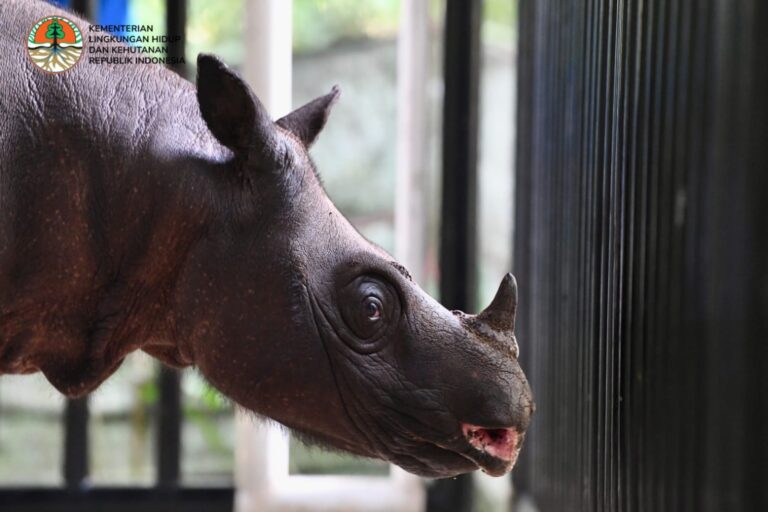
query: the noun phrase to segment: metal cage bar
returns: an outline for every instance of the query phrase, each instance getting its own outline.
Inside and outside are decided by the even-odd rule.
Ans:
[[[181,426],[182,418],[180,380],[180,372],[162,365],[158,378],[159,398],[157,451],[157,486],[163,489],[172,489],[179,485],[181,470]],[[180,37],[176,41],[168,43],[168,56],[173,59],[181,59],[185,56],[186,38],[187,11],[186,0],[166,0],[166,34],[170,37]],[[178,63],[170,67],[182,76],[186,76],[186,65]]]
[[[443,110],[441,220],[440,233],[440,299],[444,306],[450,309],[474,310],[476,301],[477,195],[478,110],[480,55],[480,36],[482,16],[482,0],[473,0],[466,2],[446,2],[445,19],[444,79],[445,89]],[[447,511],[462,512],[472,510],[472,475],[464,475],[451,479],[437,480],[429,487],[427,497],[427,512]]]
[[[768,283],[768,172],[768,95],[768,73],[763,61],[768,48],[768,6],[761,1],[681,0],[521,0],[520,83],[514,267],[520,284],[519,337],[538,407],[515,480],[540,511],[670,511],[767,510],[768,494],[762,469],[768,459],[766,391]]]
[[[72,10],[87,19],[93,19],[93,0],[71,0],[71,4]]]
[[[88,427],[89,413],[87,396],[81,398],[67,401],[64,418],[64,443],[63,474],[66,487],[71,490],[81,489],[86,485],[89,472]]]
[[[233,508],[233,493],[231,488],[225,487],[197,488],[193,489],[187,488],[163,491],[152,488],[97,488],[75,492],[47,488],[5,489],[0,492],[0,508],[5,512],[174,512],[178,511],[191,512],[231,512]]]

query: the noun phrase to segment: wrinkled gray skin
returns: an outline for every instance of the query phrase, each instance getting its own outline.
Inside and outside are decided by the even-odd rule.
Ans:
[[[87,23],[46,4],[4,0],[0,5],[2,59],[0,69],[0,373],[42,372],[61,393],[76,397],[94,389],[117,368],[128,353],[140,349],[175,367],[196,366],[211,383],[240,405],[324,445],[393,462],[419,475],[449,476],[479,468],[499,476],[513,467],[514,457],[498,458],[469,442],[463,424],[515,432],[509,447],[516,457],[533,408],[530,390],[517,361],[517,346],[512,333],[517,290],[510,275],[505,278],[493,305],[478,317],[448,311],[423,292],[388,254],[359,235],[326,197],[307,152],[339,93],[335,90],[274,123],[241,79],[213,56],[199,57],[197,87],[159,66],[94,66],[84,60],[58,76],[41,72],[28,61],[24,41],[36,19],[59,12],[77,21],[87,38]]]

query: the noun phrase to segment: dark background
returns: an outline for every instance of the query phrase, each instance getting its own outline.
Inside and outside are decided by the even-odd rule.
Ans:
[[[520,51],[515,270],[521,284],[518,334],[539,409],[516,478],[518,486],[542,511],[767,511],[768,442],[766,438],[768,306],[768,80],[768,4],[762,1],[672,0],[668,1],[524,0],[520,2]]]

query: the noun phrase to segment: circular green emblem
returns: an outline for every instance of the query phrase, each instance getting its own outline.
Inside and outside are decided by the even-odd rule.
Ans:
[[[49,16],[37,21],[30,31],[27,43],[28,52],[31,59],[34,64],[45,71],[55,73],[66,71],[75,65],[79,60],[83,51],[83,44],[81,32],[75,23],[63,16]]]

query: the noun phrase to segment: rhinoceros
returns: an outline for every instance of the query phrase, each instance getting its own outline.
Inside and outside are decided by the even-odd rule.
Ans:
[[[91,64],[84,58],[65,73],[43,73],[29,60],[24,42],[33,24],[43,16],[64,15],[86,28],[85,21],[42,2],[5,0],[0,5],[2,59],[0,72],[0,373],[42,373],[64,396],[77,397],[92,391],[114,372],[129,353],[140,349],[173,368],[193,367],[236,404],[327,447],[389,461],[421,476],[446,477],[479,469],[502,476],[513,467],[534,407],[529,386],[518,362],[518,348],[513,331],[518,289],[512,275],[505,276],[492,303],[477,316],[446,309],[424,292],[394,258],[359,234],[327,197],[309,152],[340,93],[337,88],[275,121],[241,77],[212,54],[198,56],[196,86],[159,65],[128,66]]]

